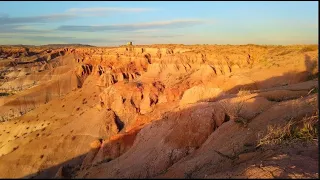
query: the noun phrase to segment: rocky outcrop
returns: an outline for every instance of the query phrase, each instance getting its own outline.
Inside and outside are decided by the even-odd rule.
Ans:
[[[318,50],[302,51],[302,46],[284,47],[246,45],[242,46],[211,46],[154,45],[111,48],[75,48],[30,50],[13,50],[0,65],[1,77],[0,86],[7,92],[0,99],[0,116],[3,121],[0,127],[0,176],[13,178],[29,176],[50,178],[54,177],[61,178],[148,178],[163,177],[194,178],[216,177],[237,167],[237,163],[248,163],[249,159],[260,160],[257,156],[250,154],[249,150],[254,151],[259,137],[267,131],[269,125],[285,125],[292,117],[299,122],[304,116],[308,116],[317,109],[316,94],[318,89],[316,80],[295,84],[314,77]],[[18,57],[19,60],[9,59],[7,57]]]
[[[216,98],[223,95],[224,94],[222,90],[218,88],[209,88],[197,86],[195,86],[185,91],[180,101],[180,105],[182,105],[199,102],[200,101],[202,100],[213,101],[215,97]]]

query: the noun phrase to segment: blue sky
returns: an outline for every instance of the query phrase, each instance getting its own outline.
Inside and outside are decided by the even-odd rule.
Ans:
[[[120,45],[132,40],[135,44],[260,44],[275,44],[279,45],[296,44],[318,44],[318,2],[295,2],[271,2],[228,2],[190,1],[184,2],[180,1],[172,2],[168,1],[142,2],[136,1],[94,2],[86,1],[26,2],[0,2],[0,44],[31,44],[35,45],[63,43],[77,43],[101,46],[109,46]]]

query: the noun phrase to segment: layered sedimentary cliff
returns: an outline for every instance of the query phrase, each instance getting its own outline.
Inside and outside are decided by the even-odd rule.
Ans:
[[[257,144],[259,139],[256,135],[267,131],[267,125],[285,125],[287,117],[284,112],[298,120],[305,116],[311,116],[316,110],[317,71],[318,46],[258,46],[254,45],[236,46],[186,46],[180,45],[158,46],[127,46],[116,48],[99,48],[95,47],[52,49],[1,48],[0,53],[0,90],[3,95],[0,99],[0,120],[2,124],[0,131],[0,177],[22,177],[27,176],[48,177],[139,178],[162,177],[197,177],[204,178],[205,174],[216,177],[219,172],[231,170],[230,160],[219,153],[238,159],[240,154],[244,154],[244,144]],[[14,165],[9,169],[4,165],[9,163]],[[315,175],[313,169],[307,172]]]

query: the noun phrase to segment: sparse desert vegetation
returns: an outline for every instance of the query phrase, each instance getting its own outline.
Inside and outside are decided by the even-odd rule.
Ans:
[[[318,90],[318,50],[317,46],[301,45],[291,46],[227,45],[163,45],[133,46],[129,48],[123,47],[112,48],[86,47],[46,49],[28,48],[29,55],[23,55],[25,63],[0,66],[1,69],[16,68],[12,71],[0,71],[7,80],[0,85],[1,92],[9,92],[1,96],[0,107],[0,177],[15,178],[27,177],[44,178],[219,178],[230,178],[241,177],[248,178],[313,177],[318,175],[317,167],[318,157],[317,153],[309,154],[317,148],[318,130],[317,98]],[[2,55],[19,57],[27,50],[17,47],[7,47],[1,50]],[[266,163],[269,169],[279,169],[271,176],[268,169],[261,172],[260,163]],[[300,158],[299,163],[278,157],[282,155],[295,159]],[[294,166],[303,170],[285,169]],[[33,164],[32,168],[19,170],[29,166]],[[304,163],[311,164],[307,169]],[[289,148],[295,145],[299,148]],[[6,164],[15,164],[10,167]]]
[[[294,120],[290,119],[284,126],[268,126],[267,130],[267,134],[262,138],[259,141],[259,142],[258,146],[263,145],[275,145],[283,143],[289,143],[296,140],[309,141],[314,140],[318,140],[318,123],[319,117],[318,113],[317,113],[312,116],[307,116],[300,120]]]

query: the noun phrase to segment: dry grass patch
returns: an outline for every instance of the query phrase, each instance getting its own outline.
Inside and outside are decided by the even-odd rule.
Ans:
[[[275,145],[283,143],[288,143],[295,140],[301,140],[308,141],[316,139],[318,139],[318,114],[317,112],[314,116],[305,117],[299,121],[295,121],[291,119],[285,126],[268,126],[267,133],[264,137],[259,140],[258,146],[265,145]]]
[[[220,104],[223,108],[226,113],[230,118],[232,120],[235,122],[240,124],[244,126],[245,127],[247,127],[248,123],[248,120],[242,117],[240,114],[244,104],[244,102],[243,100],[234,104],[232,103],[227,104],[226,102],[220,102]]]
[[[315,45],[310,46],[304,47],[299,51],[303,53],[305,52],[308,52],[317,50],[319,48]]]
[[[244,89],[240,89],[238,93],[236,94],[239,96],[246,96],[251,94],[251,91],[249,90]]]

